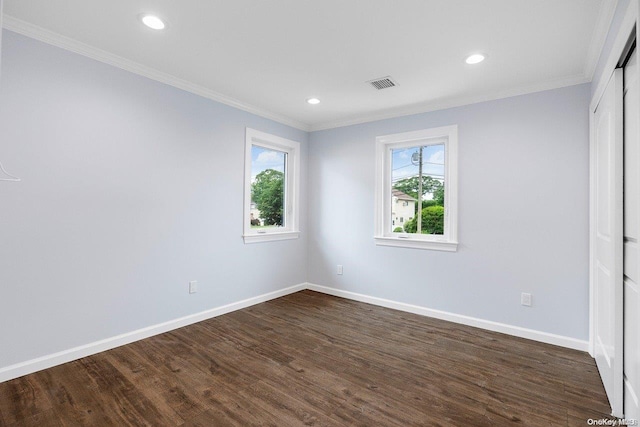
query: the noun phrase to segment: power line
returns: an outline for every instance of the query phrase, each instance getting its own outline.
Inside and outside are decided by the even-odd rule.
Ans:
[[[417,167],[417,166],[410,163],[411,164],[409,164],[392,169],[392,171],[398,170],[404,168],[411,166]],[[441,163],[429,162],[424,161],[421,163],[426,164],[441,166],[444,166],[444,163]]]
[[[445,175],[431,174],[423,174],[423,176],[426,176],[431,177],[438,180],[444,181],[444,179]],[[413,178],[418,176],[416,175],[410,175],[412,176],[408,176],[399,178],[392,179],[392,182],[395,182],[403,180]]]

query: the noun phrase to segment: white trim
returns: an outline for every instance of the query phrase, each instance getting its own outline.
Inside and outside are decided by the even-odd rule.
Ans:
[[[258,304],[307,289],[326,294],[443,320],[550,344],[583,351],[587,351],[589,342],[572,338],[486,320],[471,317],[443,311],[342,290],[310,283],[302,283],[296,285],[236,302],[162,323],[143,328],[116,336],[12,365],[0,369],[0,383],[45,369],[82,358],[163,333]]]
[[[2,48],[2,38],[3,18],[3,0],[0,0],[0,72],[1,70]],[[1,71],[0,73],[0,79],[1,77]]]
[[[638,396],[637,396],[633,387],[633,384],[629,381],[627,377],[625,376],[624,380],[625,392],[624,390],[625,395],[628,394],[628,395],[632,400],[635,406],[638,406]]]
[[[602,51],[619,1],[617,0],[602,0],[597,17],[597,21],[593,31],[586,61],[584,73],[588,80],[592,80]]]
[[[608,57],[601,73],[592,83],[597,85],[590,103],[589,111],[590,125],[590,236],[594,235],[595,226],[594,221],[595,214],[594,197],[594,188],[595,184],[594,179],[595,170],[594,147],[594,133],[593,114],[599,102],[603,95],[610,78],[618,63],[629,40],[632,35],[635,26],[636,29],[636,39],[638,39],[637,34],[640,29],[637,28],[639,5],[640,0],[631,0],[626,10],[623,21],[617,34]],[[594,324],[594,306],[593,302],[595,298],[592,273],[594,262],[593,255],[594,251],[593,242],[590,238],[590,267],[589,292],[590,296],[589,311],[589,352],[592,357],[595,357]]]
[[[403,233],[401,237],[383,237],[379,236],[373,237],[377,246],[385,246],[409,248],[431,250],[436,250],[450,252],[456,252],[458,247],[458,241],[442,240],[443,241],[434,240],[419,240],[412,235]]]
[[[307,124],[290,118],[252,105],[222,94],[207,88],[130,60],[35,25],[13,17],[6,15],[2,24],[6,29],[32,38],[43,42],[93,59],[142,76],[212,100],[307,132],[311,129]]]
[[[458,135],[458,125],[440,127],[381,136],[376,137],[375,194],[375,205],[374,220],[375,224],[374,237],[376,245],[435,250],[450,251],[456,251],[458,243],[457,228],[458,217],[457,213]],[[444,174],[445,188],[444,235],[438,236],[417,234],[391,233],[391,165],[391,150],[395,148],[403,148],[414,147],[418,144],[422,145],[445,144],[445,169]]]
[[[244,204],[243,237],[245,243],[252,243],[281,240],[295,239],[299,237],[300,164],[300,143],[274,135],[246,127],[245,150]],[[279,151],[286,153],[285,178],[285,219],[284,227],[262,228],[258,230],[251,228],[250,220],[251,206],[252,162],[252,148],[254,144],[262,147]]]
[[[638,24],[640,20],[639,14],[640,8],[640,0],[631,0],[625,12],[624,17],[600,75],[592,84],[597,84],[591,100],[589,109],[590,131],[590,217],[589,292],[590,296],[589,313],[589,352],[594,358],[596,354],[595,327],[597,319],[597,308],[594,303],[597,297],[595,287],[594,272],[596,263],[594,235],[595,237],[597,229],[596,222],[595,189],[596,185],[595,178],[597,165],[595,139],[595,126],[594,119],[596,110],[606,90],[610,80],[624,55],[630,39],[635,36],[636,41],[640,40]],[[624,367],[620,368],[618,358],[614,372],[614,386],[609,401],[612,408],[612,414],[618,417],[622,417],[624,413]],[[620,255],[619,259],[614,258],[614,262],[624,263]],[[616,303],[616,307],[621,307],[622,303],[619,299]],[[622,240],[621,230],[616,230]],[[622,121],[622,116],[615,119]],[[624,348],[624,338],[622,338],[622,345]],[[621,193],[623,188],[617,187]],[[621,275],[622,266],[619,267]],[[623,165],[615,165],[621,168]]]
[[[431,102],[411,107],[402,107],[384,112],[377,112],[367,115],[358,116],[347,119],[341,119],[309,125],[309,132],[319,131],[360,124],[437,111],[508,98],[587,83],[592,81],[581,73],[576,75],[546,81],[530,85],[523,86],[482,95],[453,97],[441,102]]]
[[[299,238],[300,231],[290,231],[288,232],[276,232],[252,234],[245,234],[242,236],[245,243],[256,243],[272,241],[290,240]]]
[[[595,319],[595,315],[594,311],[595,307],[594,300],[595,300],[594,281],[593,273],[595,245],[592,236],[595,236],[595,229],[596,225],[595,220],[596,206],[594,202],[595,198],[595,173],[596,169],[595,160],[595,142],[594,108],[590,107],[589,112],[589,342],[588,351],[591,357],[595,359],[595,343],[594,339],[595,327],[594,323]]]
[[[582,340],[535,330],[477,318],[395,301],[366,295],[324,286],[308,283],[307,289],[343,298],[411,313],[487,330],[506,334],[536,341],[587,352],[589,341]]]
[[[636,24],[638,17],[638,0],[630,1],[626,11],[621,25],[603,69],[600,75],[592,82],[597,84],[596,89],[590,103],[590,111],[594,111],[605,90],[610,77],[617,65]]]
[[[10,16],[5,16],[2,25],[6,29],[113,66],[198,95],[253,114],[308,132],[330,129],[393,118],[436,111],[549,90],[591,82],[583,73],[510,89],[477,96],[465,96],[451,98],[443,102],[430,103],[407,108],[403,107],[385,112],[359,116],[352,118],[329,121],[311,125],[240,101],[206,88],[135,62],[32,24]]]
[[[0,383],[22,376],[98,353],[169,331],[199,322],[248,307],[303,290],[306,289],[306,283],[303,283],[275,291],[183,317],[91,343],[5,367],[0,369]]]

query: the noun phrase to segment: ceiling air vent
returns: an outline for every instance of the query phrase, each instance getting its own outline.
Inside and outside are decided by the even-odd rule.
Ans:
[[[380,90],[397,86],[397,83],[389,76],[388,76],[380,78],[365,82],[371,84],[375,89]]]

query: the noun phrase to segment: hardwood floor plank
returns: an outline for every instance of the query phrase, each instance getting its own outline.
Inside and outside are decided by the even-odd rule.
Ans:
[[[132,382],[136,389],[145,390],[145,395],[161,414],[161,418],[166,420],[171,425],[177,425],[189,419],[202,412],[203,408],[178,384],[167,381],[167,377],[126,345],[111,352],[107,352],[105,356],[109,362]]]
[[[235,420],[226,413],[227,412],[210,409],[187,421],[180,425],[180,427],[209,427],[213,426],[220,427],[241,427],[245,424]]]
[[[61,422],[59,418],[53,409],[50,409],[22,418],[14,423],[8,425],[12,427],[60,427],[66,425]]]
[[[84,369],[80,360],[61,365],[50,369],[38,372],[29,376],[40,382],[49,395],[51,400],[54,404],[53,409],[61,424],[67,426],[76,426],[95,425],[114,426],[118,425],[118,418],[113,416],[106,405],[104,398],[100,393],[96,385],[91,380]]]
[[[0,426],[265,426],[429,426],[586,425],[587,418],[607,418],[610,409],[594,361],[585,353],[308,291],[303,291],[0,384]]]
[[[148,426],[169,424],[170,419],[164,417],[158,409],[147,397],[146,393],[139,393],[133,383],[108,362],[105,354],[99,354],[92,357],[81,359],[80,362],[91,379],[97,385],[100,396],[104,396],[108,398],[104,406],[117,415],[124,421],[131,425]]]
[[[0,399],[0,422],[7,424],[11,424],[23,419],[35,416],[47,410],[51,409],[51,401],[47,399],[40,383],[33,377],[25,376],[12,381],[7,384],[7,389],[4,393],[7,398]]]

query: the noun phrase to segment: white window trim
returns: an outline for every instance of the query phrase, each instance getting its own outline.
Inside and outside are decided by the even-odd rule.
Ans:
[[[245,243],[253,243],[294,239],[299,238],[299,202],[300,180],[300,143],[246,127],[245,150],[244,210],[243,237]],[[287,161],[285,173],[285,227],[269,228],[257,230],[251,228],[250,220],[251,204],[251,174],[252,148],[255,145],[287,153]]]
[[[458,136],[457,125],[448,126],[376,137],[375,225],[374,241],[377,245],[456,252],[458,244],[457,228],[458,212],[457,180],[458,166],[457,162],[458,154]],[[420,235],[408,233],[391,233],[391,224],[391,149],[415,146],[425,140],[445,144],[445,226],[444,235]]]

